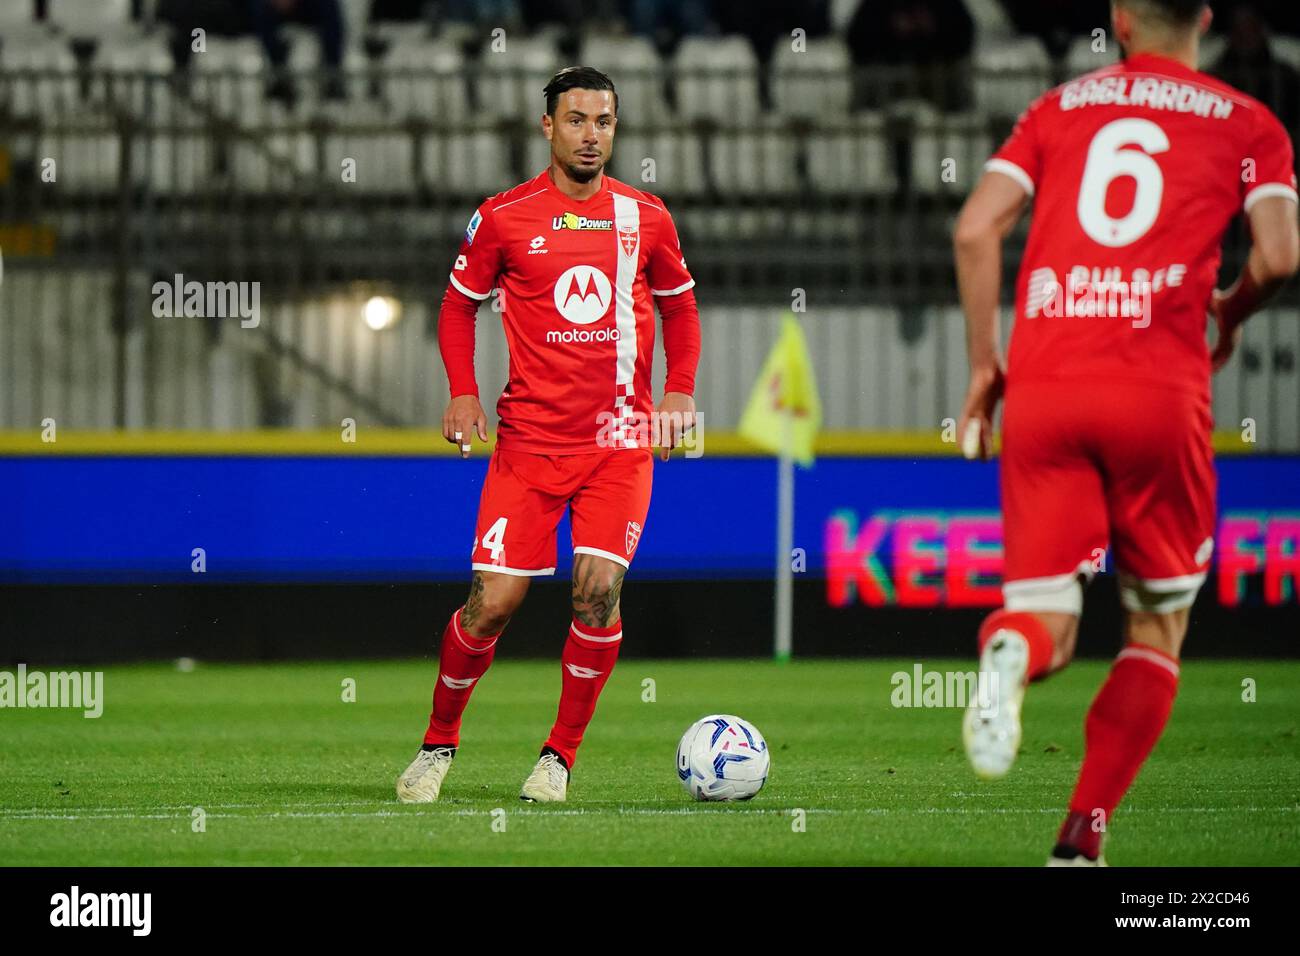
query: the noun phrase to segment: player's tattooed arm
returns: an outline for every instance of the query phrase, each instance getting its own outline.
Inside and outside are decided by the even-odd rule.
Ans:
[[[581,623],[594,627],[608,627],[618,618],[621,589],[626,569],[612,561],[591,554],[580,554],[575,556],[573,576],[572,603],[575,618]]]

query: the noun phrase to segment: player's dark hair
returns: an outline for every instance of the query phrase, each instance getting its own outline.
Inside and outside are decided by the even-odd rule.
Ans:
[[[1163,19],[1179,26],[1190,26],[1196,23],[1202,11],[1207,5],[1206,0],[1119,0],[1121,5],[1133,7],[1151,12]]]
[[[602,91],[607,90],[613,93],[615,116],[618,111],[618,96],[612,81],[607,75],[596,69],[584,66],[572,66],[561,70],[549,81],[543,91],[546,96],[547,114],[554,117],[560,95],[572,89],[580,89]]]

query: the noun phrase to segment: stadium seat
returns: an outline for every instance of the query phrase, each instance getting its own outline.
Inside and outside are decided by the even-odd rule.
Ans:
[[[743,37],[730,36],[719,38],[688,37],[681,43],[674,61],[678,115],[686,121],[703,119],[726,125],[741,125],[754,122],[759,117],[760,107],[756,57],[750,42]]]
[[[1274,34],[1269,41],[1272,54],[1276,60],[1300,71],[1300,38],[1279,34]]]
[[[884,116],[877,112],[859,112],[840,122],[817,127],[809,137],[807,149],[808,174],[812,188],[822,194],[855,196],[892,194],[897,188],[894,160],[886,134]]]
[[[796,170],[798,144],[788,126],[774,122],[759,122],[755,128],[740,130],[720,130],[708,137],[707,148],[713,182],[722,196],[738,194],[762,198],[778,198],[796,193],[801,189]]]
[[[917,117],[912,139],[911,164],[912,183],[914,190],[923,195],[946,194],[965,197],[979,179],[984,164],[993,151],[993,142],[985,118],[977,114],[942,114],[933,112],[926,116]]]
[[[319,173],[326,182],[341,183],[342,162],[348,158],[355,162],[356,183],[348,186],[366,192],[383,193],[406,192],[416,183],[413,133],[388,127],[380,129],[366,128],[374,124],[373,107],[363,102],[354,102],[344,111],[334,116],[339,131],[327,133],[323,139],[323,168]]]
[[[1071,44],[1065,56],[1066,75],[1071,78],[1083,75],[1119,62],[1119,43],[1108,33],[1106,39],[1106,50],[1102,53],[1094,52],[1092,37],[1078,37]]]
[[[47,21],[57,26],[69,36],[98,38],[108,34],[131,29],[131,0],[48,0]]]
[[[151,35],[118,35],[105,37],[98,47],[92,65],[96,72],[93,99],[112,111],[125,111],[137,119],[160,123],[169,122],[176,109],[173,89],[170,83],[173,62],[164,37],[156,33]]]
[[[3,68],[12,87],[10,107],[16,117],[36,119],[49,123],[61,115],[77,109],[81,99],[75,74],[76,60],[66,42],[50,34],[40,34],[28,38],[21,44],[6,44],[3,53]]]
[[[58,124],[42,130],[37,138],[36,155],[38,162],[54,159],[57,186],[61,193],[76,195],[110,192],[118,186],[121,166],[121,140],[115,128],[108,124],[103,113],[98,111],[81,111],[62,115]]]
[[[462,123],[469,114],[469,93],[463,71],[464,59],[460,50],[451,44],[408,37],[391,48],[383,62],[383,93],[395,117],[402,118],[410,117],[438,124]]]
[[[259,126],[243,129],[227,143],[230,188],[235,192],[257,194],[282,191],[312,189],[312,183],[328,177],[329,184],[341,183],[341,159],[347,155],[358,160],[358,183],[365,184],[369,177],[359,170],[368,162],[348,150],[349,145],[340,145],[327,133],[322,158],[317,155],[316,136],[291,119],[282,103],[271,103]],[[323,169],[317,169],[318,161],[326,163]]]
[[[424,138],[420,144],[419,168],[421,180],[431,188],[459,195],[490,196],[511,187],[517,182],[509,165],[508,149],[501,136],[488,129],[465,133],[434,133]]]
[[[795,52],[787,42],[779,42],[774,52],[772,66],[772,95],[777,110],[781,115],[793,118],[841,118],[849,112],[852,94],[852,65],[849,52],[843,41],[837,38],[809,40],[805,52]]]
[[[208,36],[206,40],[206,52],[194,57],[194,73],[191,90],[194,97],[207,103],[209,107],[224,116],[245,119],[258,116],[263,112],[267,79],[266,58],[260,42],[251,36],[235,38]]]
[[[1227,46],[1226,38],[1216,33],[1210,33],[1201,38],[1199,67],[1203,70],[1211,70],[1223,54]]]
[[[492,52],[490,41],[481,52],[481,68],[478,74],[478,102],[480,114],[487,117],[529,119],[540,117],[545,107],[542,91],[561,64],[558,51],[549,34],[518,38],[512,35],[505,38],[506,46],[503,52]]]
[[[616,134],[611,172],[616,178],[655,194],[667,197],[704,195],[708,190],[703,144],[697,133],[664,131],[655,133],[627,132]]]
[[[1051,86],[1051,60],[1041,40],[1034,37],[1021,37],[1004,41],[993,41],[977,46],[973,59],[975,70],[975,98],[977,107],[987,114],[1003,117],[1016,117],[1035,99]]]
[[[666,70],[652,43],[643,37],[588,36],[582,46],[578,61],[607,73],[614,78],[619,98],[620,128],[635,126],[644,129],[667,120],[670,115],[664,89]]]

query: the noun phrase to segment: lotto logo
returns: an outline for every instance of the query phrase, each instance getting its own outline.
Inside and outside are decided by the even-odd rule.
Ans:
[[[586,325],[597,321],[608,312],[612,296],[612,288],[608,277],[598,268],[587,265],[578,265],[566,270],[556,282],[554,289],[554,300],[556,309],[567,320],[575,324]]]

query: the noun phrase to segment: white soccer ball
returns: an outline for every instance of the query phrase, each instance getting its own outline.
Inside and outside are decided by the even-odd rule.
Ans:
[[[732,715],[712,715],[700,719],[687,730],[681,739],[677,753],[677,773],[684,786],[694,799],[701,801],[749,800],[761,790],[769,774],[770,760],[767,745],[761,733],[751,723]]]

